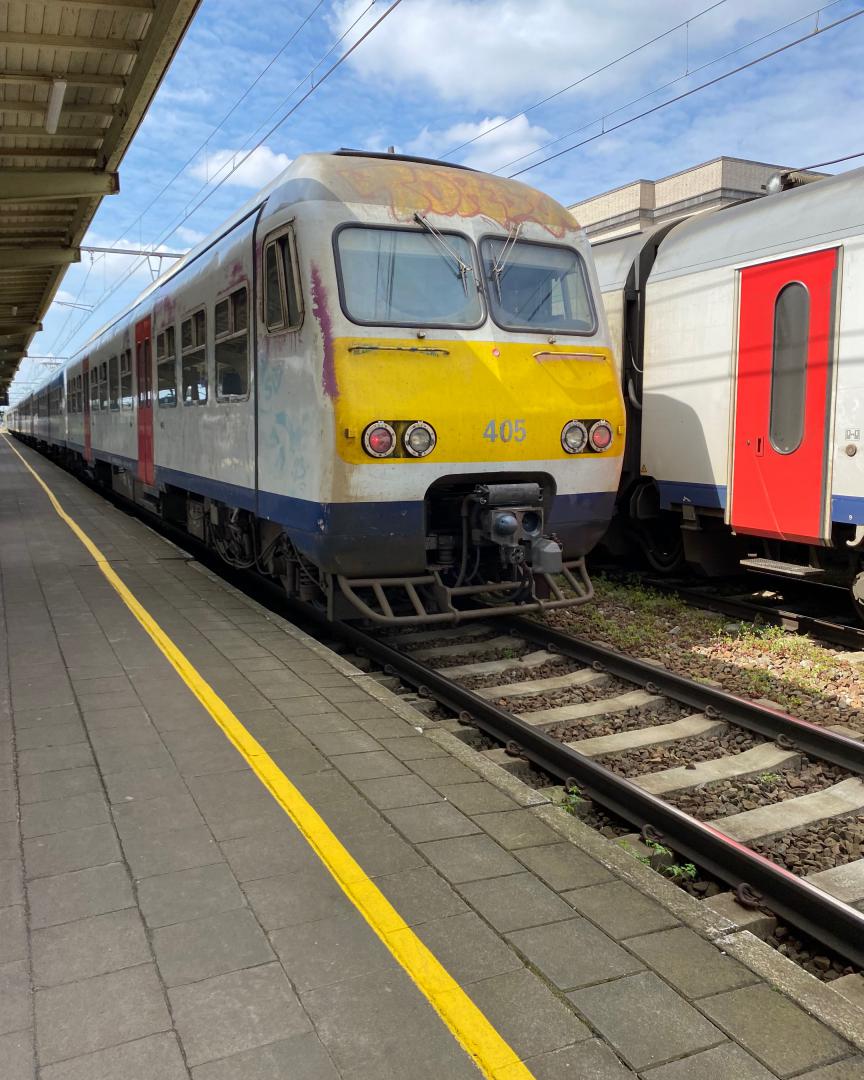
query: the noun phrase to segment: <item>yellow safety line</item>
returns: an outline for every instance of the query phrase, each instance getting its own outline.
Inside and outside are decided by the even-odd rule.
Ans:
[[[531,1073],[478,1007],[407,924],[315,810],[262,747],[121,580],[99,548],[64,510],[45,482],[4,435],[5,441],[46,493],[55,511],[89,552],[110,584],[202,705],[301,832],[328,871],[443,1020],[461,1046],[488,1080],[534,1080]]]

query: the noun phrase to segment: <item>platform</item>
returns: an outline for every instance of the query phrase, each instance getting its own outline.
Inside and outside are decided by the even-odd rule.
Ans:
[[[661,1080],[859,1079],[864,1076],[864,1012],[828,1003],[836,994],[778,957],[782,978],[765,980],[765,947],[706,909],[423,717],[371,678],[210,574],[180,551],[30,450],[0,437],[0,560],[4,644],[0,659],[0,1070],[4,1080],[466,1080],[481,1074],[506,1080]],[[15,450],[46,483],[71,521],[63,520]]]

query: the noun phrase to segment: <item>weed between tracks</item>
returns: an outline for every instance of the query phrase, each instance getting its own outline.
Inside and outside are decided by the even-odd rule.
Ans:
[[[640,584],[620,583],[598,575],[595,579],[596,600],[582,607],[551,613],[545,617],[550,624],[583,637],[596,640],[634,656],[661,661],[669,670],[705,682],[717,683],[727,690],[750,699],[767,698],[795,715],[819,724],[843,724],[864,733],[864,684],[857,666],[846,659],[846,654],[776,626],[745,622],[730,623],[725,617],[695,608]]]

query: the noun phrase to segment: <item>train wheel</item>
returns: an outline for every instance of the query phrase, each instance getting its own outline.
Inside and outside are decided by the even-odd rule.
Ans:
[[[864,571],[860,571],[853,581],[851,592],[854,609],[859,620],[864,624]]]
[[[662,517],[647,525],[643,525],[639,531],[642,553],[651,568],[661,574],[671,574],[680,568],[684,560],[683,540],[677,520],[664,521]]]

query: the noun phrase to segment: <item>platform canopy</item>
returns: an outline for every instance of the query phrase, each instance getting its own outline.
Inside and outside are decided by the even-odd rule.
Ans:
[[[5,392],[69,265],[80,260],[79,245],[103,197],[119,191],[118,167],[201,0],[9,0],[0,3],[0,396]]]

